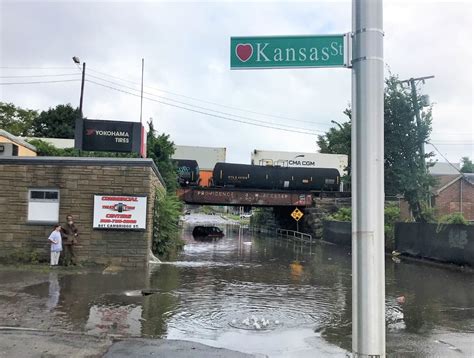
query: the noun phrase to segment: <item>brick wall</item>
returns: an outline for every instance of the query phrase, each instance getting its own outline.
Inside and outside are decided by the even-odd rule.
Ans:
[[[461,211],[461,180],[458,180],[450,186],[442,191],[435,199],[435,205],[437,209],[437,214],[440,216]],[[474,221],[474,186],[465,180],[462,180],[462,211],[464,216],[467,220]]]
[[[458,212],[461,212],[461,180],[457,180],[457,181],[439,193],[439,195],[433,197],[432,204],[436,211],[435,211],[438,218],[445,215]],[[462,180],[462,212],[467,221],[474,221],[474,186],[465,180]],[[401,203],[401,220],[411,220],[411,216],[409,206],[406,201],[402,200]]]
[[[0,256],[7,256],[18,250],[27,251],[36,250],[45,256],[49,255],[49,246],[47,238],[52,229],[51,225],[28,224],[27,220],[28,210],[28,188],[43,188],[60,189],[60,202],[59,215],[60,223],[64,223],[67,214],[72,214],[80,233],[79,242],[76,249],[79,260],[103,264],[113,263],[118,265],[135,267],[146,266],[148,261],[148,251],[151,246],[153,209],[155,197],[154,193],[157,188],[163,188],[162,182],[151,160],[136,159],[123,161],[117,160],[105,160],[98,157],[97,161],[89,160],[67,160],[48,162],[43,160],[36,162],[31,159],[23,164],[21,160],[11,161],[0,159]],[[145,231],[92,230],[93,214],[93,197],[98,194],[131,195],[147,195],[147,223]]]

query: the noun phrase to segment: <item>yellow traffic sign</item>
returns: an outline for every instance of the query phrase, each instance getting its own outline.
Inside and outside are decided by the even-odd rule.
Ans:
[[[303,212],[301,212],[298,208],[294,208],[296,209],[291,213],[291,217],[292,216],[294,220],[298,221],[304,216]]]

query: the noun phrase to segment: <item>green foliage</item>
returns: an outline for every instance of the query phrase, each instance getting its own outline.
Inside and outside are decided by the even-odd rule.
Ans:
[[[400,217],[400,211],[398,205],[391,204],[386,206],[384,210],[384,223],[385,245],[386,247],[392,250],[395,248],[395,223],[399,221]]]
[[[432,113],[431,106],[421,112],[420,127],[416,123],[413,103],[410,91],[402,87],[400,81],[396,76],[390,75],[386,80],[386,85],[384,95],[384,133],[385,163],[384,167],[385,177],[385,191],[387,195],[403,194],[410,206],[416,221],[426,222],[430,219],[429,214],[424,208],[426,202],[430,195],[429,187],[435,185],[435,179],[429,175],[427,167],[434,165],[430,160],[434,153],[427,153],[423,156],[420,151],[422,144],[427,142],[431,131]],[[347,154],[351,163],[350,157],[351,141],[351,121],[341,124],[338,128],[332,128],[323,136],[318,136],[318,144],[322,153]],[[346,109],[344,113],[351,119],[351,109]],[[428,162],[427,166],[424,165],[424,159]],[[346,178],[345,182],[350,182],[350,178]],[[420,103],[420,96],[416,99]]]
[[[385,244],[387,248],[393,249],[394,245],[394,231],[395,223],[399,221],[400,215],[400,211],[398,205],[390,205],[385,206],[384,213],[384,224]],[[351,208],[343,207],[336,212],[328,216],[325,220],[336,221],[341,221],[350,222],[352,218],[352,212]]]
[[[11,103],[0,102],[0,129],[3,129],[12,134],[18,136],[29,136],[34,134],[32,128],[34,119],[38,116],[38,112],[34,110],[23,109],[18,107]]]
[[[453,213],[446,215],[442,216],[439,220],[439,224],[451,224],[466,225],[470,224],[468,222],[465,218],[462,213],[458,212],[457,213]]]
[[[58,148],[51,144],[42,140],[38,139],[32,139],[28,141],[28,142],[36,147],[38,156],[47,156],[70,157],[111,157],[130,158],[134,158],[138,157],[138,153],[128,153],[106,152],[82,151],[71,148],[63,148],[65,149]]]
[[[342,207],[336,212],[332,214],[327,217],[327,220],[336,221],[351,221],[352,216],[352,212],[351,208]]]
[[[169,138],[169,135],[162,134],[158,135],[155,130],[152,121],[148,122],[149,130],[147,137],[147,157],[153,159],[159,170],[165,182],[168,192],[175,192],[177,188],[177,173],[175,165],[171,160],[171,156],[175,153],[174,144]]]
[[[36,250],[31,250],[19,249],[15,251],[7,258],[7,263],[18,264],[38,264],[40,261],[40,253]]]
[[[74,138],[75,121],[80,115],[79,109],[75,109],[69,104],[65,105],[59,105],[54,108],[50,108],[46,111],[42,111],[39,116],[36,117],[33,122],[33,135],[36,137],[59,138]]]
[[[172,193],[158,190],[155,197],[155,204],[153,220],[153,228],[152,249],[153,253],[162,257],[169,258],[172,254],[177,252],[184,244],[180,238],[180,230],[178,225],[178,221],[181,214],[183,204],[178,198],[175,193]]]
[[[348,166],[345,168],[348,174],[344,175],[342,179],[344,183],[350,183],[351,165],[351,114],[350,109],[346,109],[343,113],[349,117],[349,121],[341,124],[335,122],[339,128],[331,127],[327,133],[323,135],[318,135],[317,143],[320,149],[320,153],[339,154],[343,154],[348,155]]]
[[[255,227],[263,227],[270,222],[274,221],[274,215],[273,208],[268,208],[262,207],[260,208],[255,208],[253,209],[253,213],[250,219],[250,224]]]
[[[430,219],[425,214],[424,206],[430,195],[430,187],[435,184],[434,178],[428,172],[423,160],[428,160],[434,153],[428,153],[423,156],[420,152],[421,146],[428,141],[431,130],[432,114],[431,107],[421,113],[420,127],[414,120],[414,109],[411,94],[408,90],[402,87],[396,76],[391,76],[386,80],[384,125],[385,135],[385,192],[389,195],[403,194],[405,199],[409,204],[416,221],[426,222]],[[434,165],[429,161],[428,166]],[[418,103],[421,98],[417,98]]]
[[[474,173],[474,165],[472,161],[472,160],[469,159],[469,157],[462,157],[461,161],[462,165],[460,171],[464,173]]]

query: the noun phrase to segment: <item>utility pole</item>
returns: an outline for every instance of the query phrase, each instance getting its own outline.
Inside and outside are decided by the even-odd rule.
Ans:
[[[74,145],[75,149],[78,149],[80,153],[82,149],[83,133],[83,128],[84,124],[83,119],[83,99],[85,80],[85,76],[86,64],[84,61],[82,64],[82,73],[81,88],[80,97],[79,110],[79,114],[76,118],[75,122],[74,139]],[[77,55],[72,58],[75,64],[80,68],[79,66],[81,62]]]
[[[421,109],[418,103],[418,100],[416,88],[417,83],[421,82],[424,83],[426,79],[431,79],[436,76],[432,75],[428,76],[416,78],[412,78],[405,80],[399,82],[403,83],[401,84],[406,83],[410,85],[411,89],[412,102],[414,110],[417,126],[419,129],[421,126],[421,118],[420,111]],[[425,152],[424,143],[420,143],[420,150],[421,162],[425,171],[426,171]]]
[[[352,181],[353,185],[352,196],[352,345],[353,357],[385,357],[385,299],[384,236],[384,92],[383,21],[382,0],[352,0],[352,34],[353,40],[352,63],[352,101],[353,105],[352,120]]]
[[[141,94],[140,111],[140,124],[142,124],[142,117],[143,99],[143,93],[144,75],[144,60],[142,57],[142,68],[141,85]]]
[[[81,88],[80,99],[79,110],[81,118],[83,117],[83,96],[84,92],[85,76],[86,64],[84,61],[82,68],[82,73]]]

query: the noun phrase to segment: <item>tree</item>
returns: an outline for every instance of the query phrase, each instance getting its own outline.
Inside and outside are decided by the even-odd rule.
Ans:
[[[420,150],[422,145],[428,141],[431,132],[432,112],[431,106],[421,112],[420,127],[414,120],[414,107],[410,91],[401,86],[399,79],[395,76],[390,76],[386,81],[386,86],[384,100],[385,105],[384,118],[385,152],[385,191],[387,195],[403,194],[405,199],[408,203],[416,221],[427,222],[424,209],[427,205],[427,200],[430,196],[430,186],[435,185],[435,179],[428,173],[428,167],[433,165],[430,159],[434,154],[432,152],[423,154]],[[421,95],[416,100],[421,103]],[[429,162],[425,166],[425,161]],[[421,108],[420,104],[416,107]]]
[[[168,257],[177,251],[183,244],[179,234],[178,221],[182,211],[182,203],[177,196],[176,192],[177,188],[177,170],[171,158],[175,151],[174,144],[170,139],[169,135],[163,134],[158,135],[155,130],[151,119],[148,123],[149,127],[149,131],[147,137],[147,157],[152,159],[157,166],[165,182],[166,190],[157,192],[154,214],[152,248],[153,253],[164,257]]]
[[[28,109],[24,109],[17,107],[12,103],[0,102],[0,128],[5,130],[16,136],[29,136],[33,135],[32,126],[33,121],[38,115],[37,111]]]
[[[337,122],[332,122],[337,124],[338,128],[331,127],[328,132],[324,135],[318,135],[317,143],[320,149],[320,153],[339,154],[343,154],[348,155],[348,165],[346,169],[347,173],[342,179],[346,184],[350,183],[351,167],[351,155],[350,157],[351,149],[351,112],[349,107],[343,113],[349,117],[349,121],[341,124]]]
[[[65,105],[59,105],[54,108],[50,108],[46,111],[42,111],[39,116],[37,116],[33,122],[33,133],[35,137],[60,138],[74,138],[75,121],[80,114],[79,109],[75,109],[69,104]]]
[[[461,161],[462,165],[460,171],[464,173],[474,173],[474,165],[472,161],[472,160],[469,159],[469,157],[462,157]]]
[[[170,139],[169,135],[163,134],[157,135],[156,131],[151,120],[148,122],[149,130],[147,137],[147,157],[153,159],[159,170],[166,184],[167,190],[168,192],[175,193],[177,188],[177,172],[174,164],[171,159],[171,158],[175,151],[174,144]]]
[[[434,153],[427,153],[423,156],[420,151],[421,146],[428,141],[431,130],[432,110],[431,106],[421,112],[421,124],[419,128],[414,120],[414,108],[410,92],[401,86],[400,82],[396,76],[391,75],[385,80],[386,85],[384,95],[384,106],[385,190],[386,195],[403,194],[409,204],[416,221],[426,221],[424,206],[430,194],[429,188],[435,184],[434,179],[429,174],[427,168],[433,165],[430,159]],[[322,153],[348,154],[350,164],[351,134],[351,122],[349,121],[336,128],[332,128],[324,135],[318,137],[318,143]],[[343,112],[350,118],[351,110],[347,109]],[[428,164],[424,165],[427,159]]]

